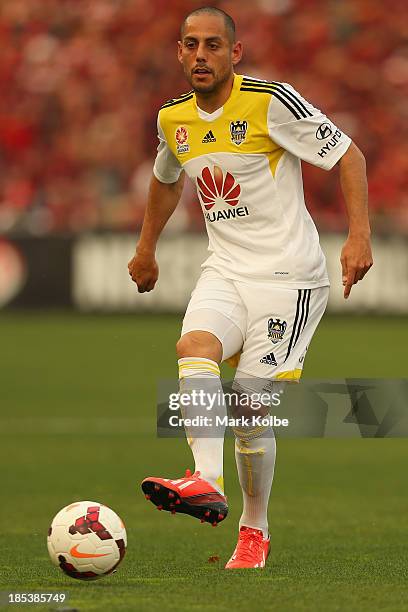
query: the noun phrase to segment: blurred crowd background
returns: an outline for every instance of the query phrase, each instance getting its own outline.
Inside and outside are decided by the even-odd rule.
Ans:
[[[0,233],[40,235],[108,229],[133,230],[140,226],[156,148],[156,114],[162,102],[188,90],[175,54],[180,24],[186,13],[206,3],[189,0],[0,0]],[[228,11],[236,21],[239,37],[245,44],[245,57],[237,72],[257,77],[290,82],[354,139],[367,158],[373,226],[376,231],[408,233],[408,142],[407,138],[408,42],[408,3],[404,0],[238,0],[207,3]],[[335,170],[329,173],[304,165],[307,203],[321,230],[345,230],[346,220]],[[178,229],[202,230],[203,224],[197,199],[190,184],[172,225]]]

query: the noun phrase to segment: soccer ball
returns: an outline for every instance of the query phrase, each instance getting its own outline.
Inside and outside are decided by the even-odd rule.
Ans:
[[[118,515],[109,508],[99,503],[91,501],[82,501],[73,503],[59,511],[53,520],[48,532],[47,546],[53,564],[60,567],[70,577],[83,580],[95,580],[113,572],[126,554],[127,538],[125,527]]]

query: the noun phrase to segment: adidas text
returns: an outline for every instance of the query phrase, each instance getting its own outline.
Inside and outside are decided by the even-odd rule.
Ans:
[[[262,358],[259,363],[263,363],[269,365],[277,366],[277,363],[275,357],[273,353],[270,353]]]
[[[207,143],[216,142],[216,139],[212,131],[210,130],[204,137],[202,140],[202,143]]]

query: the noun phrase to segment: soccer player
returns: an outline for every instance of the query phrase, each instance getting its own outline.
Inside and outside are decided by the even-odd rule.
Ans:
[[[247,395],[277,383],[299,380],[306,351],[327,304],[329,281],[316,229],[304,203],[301,167],[301,159],[328,171],[337,165],[349,220],[349,233],[340,255],[345,299],[355,283],[362,279],[372,264],[367,203],[367,186],[364,156],[353,142],[320,111],[301,96],[291,85],[235,74],[234,69],[241,59],[243,47],[235,37],[235,26],[231,17],[219,9],[205,6],[190,13],[182,24],[177,56],[192,90],[163,104],[158,115],[158,148],[143,226],[135,254],[127,268],[140,293],[153,290],[159,275],[154,253],[159,236],[178,203],[186,173],[195,185],[208,230],[210,255],[202,265],[202,272],[187,308],[177,349],[181,391],[188,393],[199,388],[222,398],[219,363],[234,357],[236,366],[235,388]],[[234,426],[236,462],[244,500],[237,546],[225,568],[264,567],[269,550],[267,511],[273,476],[276,448],[271,426]],[[217,428],[217,436],[186,426],[186,435],[195,460],[195,471],[177,479],[146,477],[141,486],[147,497],[160,509],[186,513],[215,525],[229,512],[223,486],[223,427]],[[221,399],[213,405],[213,412],[221,416],[227,412]],[[191,405],[184,407],[183,417],[193,417],[198,408]]]

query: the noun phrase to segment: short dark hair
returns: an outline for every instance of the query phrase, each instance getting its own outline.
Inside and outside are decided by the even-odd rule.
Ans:
[[[231,16],[221,9],[214,7],[201,7],[191,12],[187,15],[182,23],[181,28],[181,39],[184,34],[185,24],[189,17],[194,16],[205,14],[221,17],[224,21],[224,23],[227,33],[229,39],[232,44],[235,43],[236,37],[236,30],[234,21]]]

